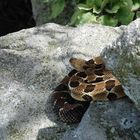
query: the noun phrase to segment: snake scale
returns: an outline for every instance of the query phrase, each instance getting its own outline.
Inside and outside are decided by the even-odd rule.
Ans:
[[[125,96],[122,86],[119,80],[113,75],[111,70],[107,69],[104,62],[100,56],[94,58],[87,61],[83,59],[76,58],[72,58],[70,59],[70,63],[71,65],[74,69],[70,71],[68,75],[64,77],[60,83],[54,90],[52,96],[53,109],[60,119],[62,121],[66,123],[79,123],[83,115],[87,109],[91,101],[111,101]]]

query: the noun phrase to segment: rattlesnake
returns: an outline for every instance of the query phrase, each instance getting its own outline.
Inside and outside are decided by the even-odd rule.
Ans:
[[[125,94],[122,87],[120,82],[119,81],[112,73],[112,71],[106,68],[104,63],[101,57],[96,57],[93,59],[91,59],[87,61],[83,59],[73,58],[70,59],[70,64],[75,68],[66,76],[65,76],[58,86],[57,86],[53,92],[52,97],[53,108],[56,113],[59,117],[61,121],[68,123],[76,123],[80,121],[83,115],[87,109],[90,103],[90,101],[101,101],[114,100],[125,96]]]

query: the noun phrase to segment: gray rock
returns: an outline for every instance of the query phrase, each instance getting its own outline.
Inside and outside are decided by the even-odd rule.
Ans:
[[[136,108],[132,102],[126,97],[119,100],[114,101],[110,102],[92,102],[90,106],[79,125],[76,129],[72,131],[66,132],[63,138],[63,140],[111,140],[139,140],[140,138],[140,113]]]
[[[106,60],[107,66],[112,68],[115,74],[119,77],[123,84],[127,95],[133,100],[138,108],[140,104],[139,96],[139,73],[135,72],[134,65],[138,67],[140,66],[135,64],[139,63],[138,59],[139,51],[139,39],[138,41],[140,20],[138,19],[130,24],[128,27],[124,26],[115,28],[99,25],[87,25],[76,27],[78,28],[65,27],[55,24],[47,24],[42,26],[20,31],[15,33],[9,34],[0,38],[0,113],[0,138],[6,140],[24,140],[45,139],[49,140],[56,139],[66,139],[71,134],[72,139],[84,139],[91,138],[110,139],[115,137],[125,139],[121,136],[126,134],[126,139],[131,133],[135,133],[129,138],[139,138],[139,128],[137,125],[139,121],[138,117],[140,112],[136,110],[135,106],[130,104],[126,99],[113,102],[99,103],[93,103],[89,108],[79,126],[75,125],[67,125],[59,121],[53,113],[51,104],[49,99],[52,91],[63,77],[66,75],[71,68],[68,61],[72,57],[78,57],[88,59],[101,54],[104,58]],[[132,57],[131,64],[129,65],[128,57],[126,54],[124,58],[124,63],[120,61],[124,53],[129,48],[133,49],[133,54],[138,57]],[[129,75],[124,75],[121,71],[121,67],[122,65],[127,72],[129,69]],[[129,85],[131,88],[131,93],[129,90]],[[89,132],[84,135],[85,131]],[[124,106],[122,110],[120,106]],[[120,116],[116,113],[120,112]],[[118,44],[121,46],[117,48]],[[134,121],[130,122],[132,118]],[[123,110],[127,107],[126,111]],[[125,66],[122,64],[128,64]],[[130,130],[127,132],[124,130]],[[80,132],[84,132],[81,135]],[[122,129],[123,133],[120,132]]]
[[[140,110],[140,67],[140,26],[139,22],[140,20],[138,19],[130,24],[127,28],[123,28],[124,31],[122,35],[112,44],[105,48],[103,52],[102,53],[106,61],[106,65],[113,70],[116,76],[120,79],[122,83],[126,93],[135,103],[139,110]]]

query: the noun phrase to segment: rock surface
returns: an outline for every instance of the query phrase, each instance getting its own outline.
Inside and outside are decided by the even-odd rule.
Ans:
[[[70,131],[65,134],[63,139],[66,140],[92,140],[139,140],[140,136],[140,112],[138,112],[133,103],[126,97],[126,98],[111,102],[98,102],[92,103],[82,120],[78,127],[73,131]]]
[[[140,124],[140,113],[135,106],[139,109],[140,105],[140,98],[139,94],[140,88],[140,76],[139,72],[140,64],[139,65],[140,53],[139,37],[140,31],[140,18],[128,25],[115,28],[98,25],[86,25],[75,28],[60,26],[56,24],[48,24],[38,27],[20,31],[0,38],[0,113],[0,139],[5,140],[26,140],[28,139],[33,140],[35,139],[40,140],[44,139],[49,140],[58,139],[95,140],[99,138],[101,140],[123,139],[130,140],[140,138],[140,129],[138,124]],[[108,67],[110,67],[122,82],[126,93],[135,104],[132,103],[128,98],[121,99],[114,102],[96,102],[91,104],[79,125],[67,125],[58,121],[53,112],[49,98],[52,91],[63,77],[66,75],[71,68],[68,62],[69,58],[74,57],[80,57],[86,59],[88,59],[101,54],[105,60]]]
[[[140,66],[140,28],[139,19],[134,22],[133,22],[125,29],[124,30],[123,34],[112,44],[105,48],[102,54],[106,61],[107,66],[111,68],[119,79],[120,79],[125,89],[127,95],[134,101],[140,111],[140,108]]]

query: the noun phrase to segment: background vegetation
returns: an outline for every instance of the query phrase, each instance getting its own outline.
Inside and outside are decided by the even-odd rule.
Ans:
[[[69,25],[75,26],[86,23],[97,23],[105,25],[112,26],[126,25],[130,23],[133,20],[139,17],[140,17],[140,0],[42,0],[43,2],[44,3],[50,7],[49,20],[55,21],[58,17],[60,17],[64,20],[62,21],[67,21],[66,23]],[[64,19],[67,18],[67,20]]]

